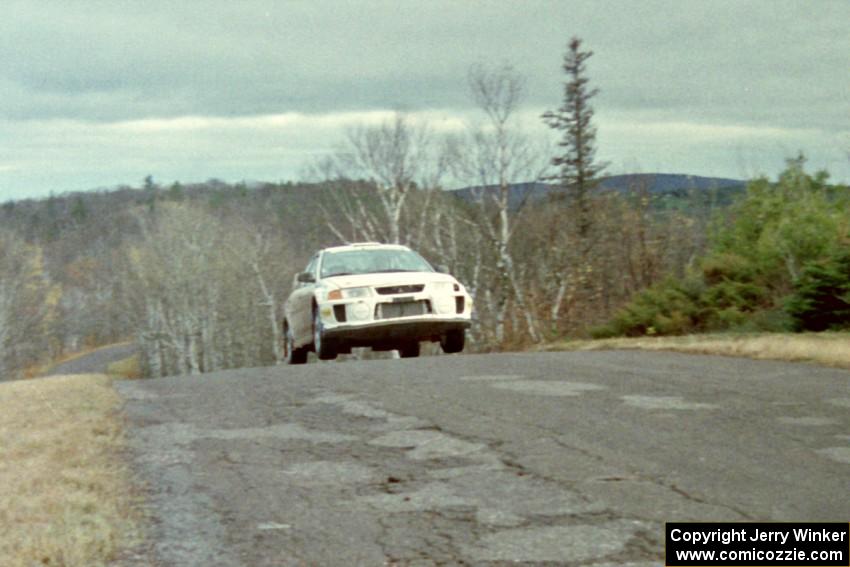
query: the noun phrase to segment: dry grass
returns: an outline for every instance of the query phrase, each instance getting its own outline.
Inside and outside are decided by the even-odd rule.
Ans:
[[[735,356],[763,359],[811,362],[833,367],[850,368],[850,333],[810,333],[802,334],[713,335],[694,335],[679,337],[619,338],[582,341],[568,341],[547,345],[544,350],[591,350],[630,349],[674,351],[678,352]]]
[[[136,379],[141,377],[140,360],[138,354],[136,354],[129,357],[115,362],[107,366],[107,372],[109,376],[120,378]]]
[[[120,421],[116,415],[120,402],[107,377],[100,375],[75,375],[32,380],[0,383],[0,534],[0,565],[14,567],[39,565],[58,566],[95,566],[105,564],[120,549],[133,543],[135,535],[132,500],[128,471],[118,455],[124,445]]]

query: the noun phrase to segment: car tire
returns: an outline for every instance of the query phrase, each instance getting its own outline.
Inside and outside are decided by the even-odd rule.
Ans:
[[[321,360],[334,360],[337,356],[337,351],[333,342],[325,338],[323,332],[323,327],[318,309],[314,310],[313,325],[313,349],[317,356]]]
[[[400,358],[414,358],[419,357],[420,353],[420,342],[412,342],[410,343],[406,343],[399,346],[398,350]]]
[[[304,348],[296,348],[294,345],[294,338],[288,324],[284,323],[284,347],[285,361],[289,364],[305,364],[307,361],[307,350]]]
[[[462,329],[449,330],[441,339],[440,344],[443,352],[447,354],[459,353],[464,349],[465,343],[465,331]]]

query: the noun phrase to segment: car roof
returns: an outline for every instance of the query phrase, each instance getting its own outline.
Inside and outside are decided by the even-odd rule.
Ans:
[[[407,246],[396,244],[386,244],[375,242],[364,242],[360,243],[355,243],[332,247],[326,248],[319,252],[325,253],[330,252],[334,253],[338,252],[358,250],[383,249],[402,250],[410,250]]]

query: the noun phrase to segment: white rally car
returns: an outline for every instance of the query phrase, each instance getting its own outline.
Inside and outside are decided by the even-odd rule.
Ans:
[[[438,272],[421,256],[405,246],[373,243],[363,243],[322,249],[314,255],[304,271],[296,276],[292,291],[285,305],[284,333],[286,360],[291,364],[306,363],[308,351],[314,351],[321,360],[334,359],[339,353],[350,353],[352,347],[370,347],[374,350],[398,350],[402,357],[417,357],[420,352],[420,341],[439,341],[444,352],[455,353],[463,351],[466,331],[471,321],[472,299],[463,286],[451,275]]]

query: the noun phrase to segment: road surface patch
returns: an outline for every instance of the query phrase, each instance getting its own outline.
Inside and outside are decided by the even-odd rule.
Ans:
[[[813,416],[794,417],[784,416],[776,419],[783,424],[803,426],[824,426],[833,425],[837,423],[835,419]]]
[[[368,442],[371,445],[407,449],[412,449],[426,443],[433,442],[445,436],[441,433],[434,430],[407,430],[403,431],[397,431],[385,434]]]
[[[476,545],[468,546],[466,552],[477,561],[551,561],[561,563],[571,563],[605,557],[621,552],[640,527],[637,523],[628,521],[615,521],[599,525],[554,526],[535,528],[517,528],[500,531],[483,537]]]
[[[196,440],[203,439],[234,440],[254,440],[264,438],[271,438],[289,440],[300,440],[318,443],[340,443],[354,441],[359,437],[340,433],[310,430],[297,423],[284,423],[262,427],[226,429],[205,429],[186,423],[176,422],[146,426],[142,428],[143,435],[154,438],[169,439],[169,445],[186,445]]]
[[[498,461],[485,464],[481,464],[466,466],[445,468],[428,471],[429,478],[447,480],[464,476],[476,474],[489,474],[495,471],[506,468],[504,464]]]
[[[447,484],[441,482],[427,483],[418,490],[408,492],[380,494],[360,497],[356,501],[391,513],[399,513],[417,511],[432,511],[446,508],[463,507],[471,507],[474,503],[467,498],[460,496]]]
[[[591,383],[573,382],[547,381],[542,380],[523,380],[521,381],[497,382],[490,385],[495,388],[509,390],[522,393],[538,395],[553,396],[579,396],[587,392],[607,389],[603,386]]]
[[[528,518],[543,516],[573,516],[580,513],[599,512],[604,511],[604,506],[581,497],[578,493],[556,483],[528,475],[518,476],[512,471],[499,471],[466,475],[449,481],[454,490],[473,501],[481,513],[487,516],[502,514],[509,514]]]
[[[843,407],[850,408],[850,398],[834,398],[826,400],[829,403],[838,406]]]
[[[350,395],[333,393],[329,393],[313,398],[310,403],[317,403],[335,405],[340,406],[344,414],[376,420],[383,420],[384,423],[372,425],[371,429],[380,431],[387,430],[400,430],[421,428],[429,426],[429,423],[417,417],[400,415],[388,411]]]
[[[688,410],[711,409],[716,409],[718,406],[714,404],[691,402],[685,401],[682,397],[676,396],[656,396],[634,395],[627,395],[621,397],[625,404],[634,407],[651,410]]]
[[[522,375],[517,375],[508,374],[504,375],[481,375],[461,376],[459,380],[468,381],[481,381],[485,382],[490,381],[513,380],[519,380],[524,379],[527,377]]]
[[[820,454],[838,462],[850,464],[850,447],[830,447],[816,451]]]
[[[284,524],[273,522],[264,523],[258,524],[257,529],[261,531],[276,530],[285,530],[293,528],[290,524]]]
[[[310,430],[297,423],[283,423],[264,427],[243,428],[235,429],[220,429],[198,430],[196,436],[200,438],[226,440],[255,440],[261,438],[271,438],[289,440],[300,440],[317,443],[340,443],[358,440],[356,436],[332,432]]]
[[[349,395],[334,393],[328,393],[316,397],[311,400],[311,403],[322,403],[340,406],[343,412],[350,415],[379,419],[387,419],[396,415],[357,399],[353,396]]]
[[[482,443],[472,443],[432,430],[403,430],[388,433],[370,441],[369,444],[379,446],[408,449],[407,456],[412,459],[419,460],[437,459],[451,457],[459,457],[474,456],[474,458],[484,458],[488,457],[487,445]]]
[[[353,461],[313,461],[309,462],[299,463],[287,467],[281,472],[287,477],[286,481],[300,484],[324,484],[335,485],[367,483],[377,478],[376,470]]]
[[[527,522],[526,518],[503,510],[489,509],[479,509],[476,513],[476,521],[480,524],[498,527],[517,527]]]
[[[496,526],[515,525],[532,522],[533,518],[571,516],[583,513],[601,512],[605,509],[597,503],[591,503],[577,494],[547,481],[528,476],[517,477],[513,472],[501,471],[480,472],[427,483],[414,490],[366,496],[359,498],[359,502],[391,512],[406,512],[416,510],[431,510],[454,507],[467,507],[475,510],[476,519],[479,523]]]

